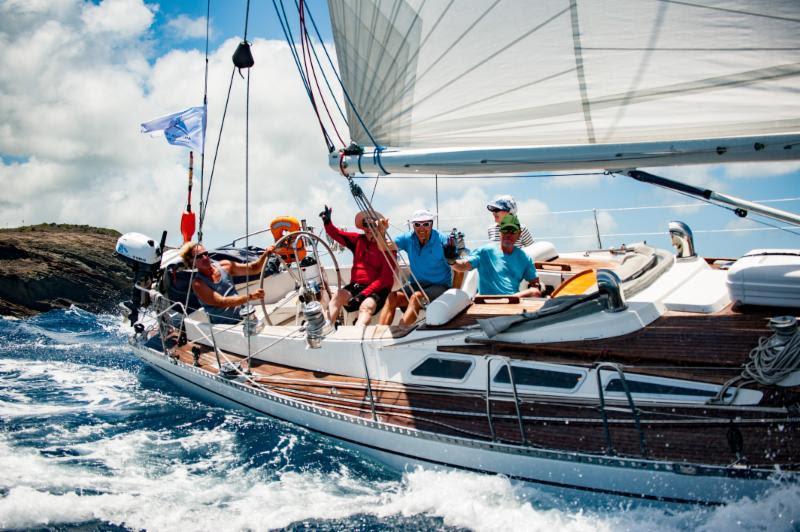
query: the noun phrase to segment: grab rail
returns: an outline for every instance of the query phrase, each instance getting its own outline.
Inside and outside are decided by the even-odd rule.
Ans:
[[[619,376],[625,394],[634,419],[636,428],[638,432],[641,455],[646,458],[648,454],[644,434],[641,425],[638,410],[635,405],[622,369],[618,364],[607,362],[597,364],[596,369],[598,392],[600,403],[600,408],[603,420],[604,432],[609,454],[616,454],[613,448],[610,432],[607,413],[605,407],[605,402],[603,386],[601,375],[601,369],[606,368],[617,372]]]
[[[526,445],[527,441],[524,429],[517,391],[509,358],[501,355],[491,355],[485,357],[486,361],[487,380],[486,391],[486,403],[487,415],[492,441],[497,441],[496,434],[492,418],[492,414],[491,403],[492,399],[491,390],[491,382],[492,376],[491,367],[493,361],[497,360],[505,364],[508,372],[517,415],[522,444]]]

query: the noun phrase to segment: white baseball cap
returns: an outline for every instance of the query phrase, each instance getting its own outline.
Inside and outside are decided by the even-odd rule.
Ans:
[[[415,211],[411,217],[408,221],[411,223],[415,222],[432,221],[436,218],[435,214],[425,209],[422,209]]]

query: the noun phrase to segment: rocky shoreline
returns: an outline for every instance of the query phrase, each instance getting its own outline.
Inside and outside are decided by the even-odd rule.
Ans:
[[[119,303],[128,297],[132,281],[129,267],[114,253],[116,241],[120,234],[115,230],[79,225],[55,224],[40,224],[10,229],[0,229],[0,315],[24,317],[59,308],[68,308],[73,305],[92,312],[114,311]]]

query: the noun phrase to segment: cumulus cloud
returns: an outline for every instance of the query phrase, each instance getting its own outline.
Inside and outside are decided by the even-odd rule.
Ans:
[[[138,133],[138,123],[202,102],[204,60],[200,52],[174,50],[151,61],[148,42],[154,8],[132,0],[106,0],[99,4],[76,2],[4,2],[0,10],[0,117],[0,153],[9,156],[0,162],[0,182],[6,199],[0,212],[2,226],[51,221],[93,224],[156,234],[168,228],[173,244],[178,237],[178,224],[185,201],[188,151]],[[279,213],[313,217],[325,201],[347,204],[347,186],[332,187],[340,179],[328,168],[326,151],[285,43],[256,39],[252,46],[257,63],[251,74],[250,117],[250,230],[262,227]],[[246,83],[236,74],[210,198],[205,236],[222,241],[245,232],[244,100]],[[210,58],[206,185],[231,73],[230,57],[239,40],[233,37],[213,51]],[[199,193],[200,157],[196,157],[195,206]],[[126,41],[113,51],[106,43]],[[25,34],[16,32],[23,22],[29,26]]]
[[[187,39],[204,38],[206,33],[206,18],[202,17],[192,18],[186,15],[181,14],[176,17],[171,19],[167,22],[167,26],[174,35],[181,39]]]
[[[146,5],[139,0],[106,0],[96,5],[90,3],[84,6],[81,16],[84,23],[84,29],[89,32],[114,36],[118,38],[135,38],[150,27],[152,23],[155,6]]]

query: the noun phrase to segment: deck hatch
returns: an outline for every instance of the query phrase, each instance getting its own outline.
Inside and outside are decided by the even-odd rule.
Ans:
[[[583,376],[582,373],[574,372],[558,371],[539,368],[518,366],[514,365],[513,370],[514,380],[516,385],[532,386],[549,388],[568,389],[574,389],[579,383]],[[507,367],[502,367],[496,374],[493,382],[510,384]]]
[[[427,377],[458,380],[463,380],[472,366],[473,362],[469,360],[458,360],[446,358],[434,357],[429,357],[410,372],[412,375],[418,377]]]

